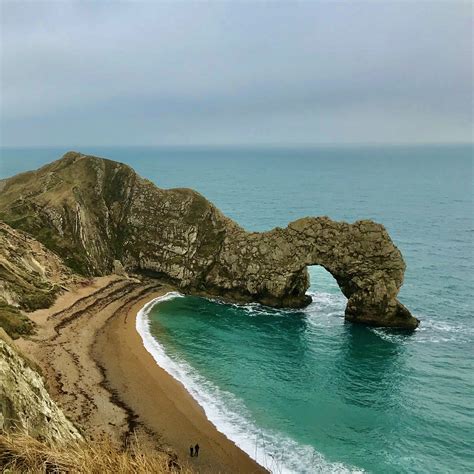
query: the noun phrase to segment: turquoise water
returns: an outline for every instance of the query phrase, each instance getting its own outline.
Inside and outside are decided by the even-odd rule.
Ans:
[[[331,276],[319,268],[311,268],[311,290],[314,302],[303,311],[273,310],[256,305],[232,306],[193,297],[172,298],[155,305],[148,315],[151,333],[161,342],[151,350],[163,351],[158,359],[201,401],[213,423],[273,471],[330,472],[359,469],[374,472],[473,472],[474,345],[473,306],[474,281],[472,149],[468,146],[409,147],[356,147],[285,150],[220,149],[84,148],[79,150],[126,162],[161,187],[191,187],[200,191],[244,227],[254,230],[265,230],[305,215],[326,215],[339,220],[373,219],[385,225],[407,260],[407,273],[399,298],[423,323],[413,335],[344,324],[343,315],[345,300]],[[57,158],[65,149],[2,149],[0,178],[35,167]]]

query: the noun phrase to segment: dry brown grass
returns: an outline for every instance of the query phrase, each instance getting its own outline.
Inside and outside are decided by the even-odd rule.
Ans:
[[[26,434],[16,433],[14,434],[0,434],[0,470],[9,473],[91,473],[96,474],[110,473],[119,474],[138,473],[142,474],[179,473],[187,474],[191,471],[180,467],[174,458],[168,454],[144,448],[136,437],[127,449],[121,450],[108,439],[91,442],[81,442],[65,445],[44,441],[40,441]]]

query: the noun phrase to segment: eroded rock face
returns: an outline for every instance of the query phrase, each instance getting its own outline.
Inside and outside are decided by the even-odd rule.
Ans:
[[[274,306],[284,306],[301,307],[309,302],[305,293],[309,285],[307,265],[321,265],[332,274],[348,301],[346,311],[346,320],[377,326],[416,328],[419,322],[395,299],[403,282],[405,266],[401,253],[393,244],[384,227],[371,221],[360,221],[350,224],[343,222],[335,222],[326,217],[300,219],[289,224],[286,229],[275,229],[269,232],[246,235],[241,232],[231,233],[225,240],[216,263],[208,277],[208,283],[232,291],[236,288],[245,288],[250,295],[258,294],[261,302]]]
[[[34,369],[17,351],[8,336],[0,328],[0,430],[10,431],[19,430],[28,433],[32,436],[60,442],[66,442],[83,439],[81,435],[50,397],[44,386],[42,378]]]
[[[299,219],[284,229],[277,228],[265,233],[249,233],[225,216],[201,195],[189,189],[161,190],[149,181],[141,178],[128,166],[111,161],[70,152],[61,159],[36,171],[16,176],[6,181],[0,194],[0,218],[11,225],[28,231],[63,257],[66,263],[82,273],[91,275],[111,273],[119,260],[127,272],[140,271],[173,279],[184,291],[215,295],[238,301],[257,301],[274,306],[302,307],[310,302],[305,293],[309,285],[307,265],[321,265],[333,275],[347,299],[346,320],[377,326],[415,328],[419,323],[396,298],[403,279],[405,265],[401,255],[382,226],[371,221],[359,221],[353,224],[332,221],[326,217]]]
[[[12,228],[0,221],[0,298],[10,305],[19,307],[26,310],[33,310],[44,307],[48,307],[54,300],[55,294],[61,287],[74,279],[71,271],[63,263],[60,257],[46,248],[39,242],[24,232]]]
[[[50,306],[58,293],[64,286],[74,280],[74,275],[62,262],[61,258],[46,248],[31,236],[0,221],[0,326],[6,330],[10,336],[15,338],[21,335],[30,334],[33,330],[33,324],[22,310],[29,311]]]

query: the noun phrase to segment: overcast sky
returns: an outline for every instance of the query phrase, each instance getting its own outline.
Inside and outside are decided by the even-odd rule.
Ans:
[[[471,2],[366,2],[362,3],[308,2],[261,3],[253,2],[201,3],[112,2],[10,2],[2,0],[1,22],[1,139],[3,145],[58,145],[71,147],[82,145],[263,145],[303,145],[327,143],[471,142],[472,113]]]

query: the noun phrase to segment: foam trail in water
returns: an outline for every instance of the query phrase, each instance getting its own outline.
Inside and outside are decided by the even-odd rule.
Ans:
[[[459,342],[472,343],[474,336],[474,328],[460,322],[455,324],[451,322],[443,320],[433,320],[429,315],[418,315],[422,323],[414,332],[413,336],[418,343],[438,343]],[[307,292],[312,297],[313,301],[304,311],[308,315],[307,320],[311,325],[319,327],[327,327],[339,324],[338,317],[343,318],[347,299],[342,293],[314,292]],[[407,344],[410,340],[405,333],[400,334],[395,330],[388,328],[366,328],[387,342],[402,344]]]
[[[195,372],[189,364],[184,361],[169,357],[163,347],[151,334],[148,314],[157,303],[184,296],[176,292],[170,292],[165,295],[154,299],[146,304],[137,314],[136,328],[142,339],[145,347],[155,360],[159,366],[184,385],[187,390],[204,410],[208,419],[225,435],[252,458],[273,473],[336,473],[363,472],[339,463],[330,463],[310,445],[302,445],[280,433],[259,429],[241,401],[232,394],[222,390]]]
[[[312,326],[321,328],[326,327],[331,327],[340,325],[341,321],[344,317],[344,311],[347,301],[347,299],[340,293],[316,292],[308,292],[307,294],[312,297],[312,301],[309,306],[303,309],[307,316],[306,321]]]

